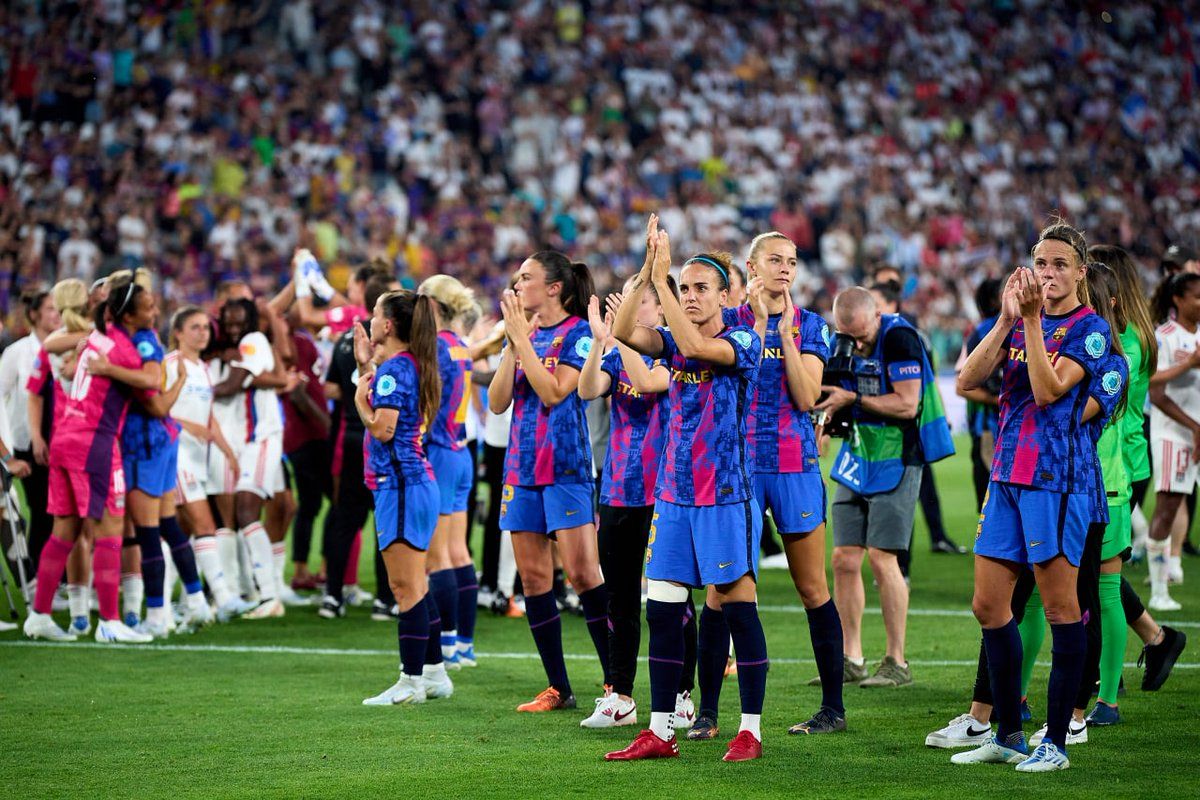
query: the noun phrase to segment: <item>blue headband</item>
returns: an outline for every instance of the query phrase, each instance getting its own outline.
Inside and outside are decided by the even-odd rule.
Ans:
[[[729,278],[725,269],[716,261],[705,256],[697,256],[686,260],[685,265],[695,262],[702,262],[711,266],[717,270],[725,282],[726,288],[730,286]]]

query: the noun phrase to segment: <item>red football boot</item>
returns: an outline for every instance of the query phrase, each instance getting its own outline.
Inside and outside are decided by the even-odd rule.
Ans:
[[[650,730],[642,730],[629,746],[620,751],[610,752],[605,755],[605,760],[610,761],[636,760],[679,757],[679,752],[674,734],[670,740],[664,740],[660,738]]]
[[[746,730],[741,730],[729,744],[728,749],[722,760],[729,762],[735,762],[758,759],[762,757],[762,744],[752,733]]]

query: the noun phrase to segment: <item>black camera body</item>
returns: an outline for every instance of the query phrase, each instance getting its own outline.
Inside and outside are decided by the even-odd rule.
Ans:
[[[855,342],[853,338],[841,333],[836,333],[830,347],[830,354],[824,370],[823,382],[829,385],[853,385],[856,380],[853,368]],[[824,411],[816,422],[824,427],[824,432],[831,437],[846,438],[851,434],[853,415],[853,408],[848,406],[840,410],[829,418]],[[819,399],[824,400],[829,395],[824,395]]]

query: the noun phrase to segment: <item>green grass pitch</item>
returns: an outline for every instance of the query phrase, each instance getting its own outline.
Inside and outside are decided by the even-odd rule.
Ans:
[[[481,612],[476,639],[481,666],[454,674],[456,696],[414,707],[367,708],[359,702],[393,682],[398,668],[394,625],[370,622],[365,609],[353,609],[344,621],[323,621],[310,609],[293,609],[280,621],[232,623],[142,648],[108,649],[92,643],[56,646],[25,644],[19,633],[0,634],[0,784],[15,797],[280,798],[420,798],[653,797],[746,798],[772,796],[852,797],[1031,796],[1055,791],[1065,797],[1194,796],[1200,765],[1195,719],[1200,682],[1200,560],[1185,559],[1186,584],[1172,591],[1185,611],[1159,616],[1193,638],[1174,674],[1158,694],[1140,693],[1139,642],[1130,631],[1121,726],[1091,730],[1089,743],[1071,748],[1072,769],[1051,775],[1019,775],[1009,767],[954,767],[947,751],[924,748],[924,735],[967,709],[980,635],[970,613],[971,557],[929,554],[927,533],[918,522],[907,645],[916,685],[896,690],[847,689],[848,733],[808,739],[785,735],[786,728],[818,708],[819,689],[804,685],[815,673],[804,615],[785,570],[764,571],[759,595],[772,663],[763,723],[764,759],[729,765],[719,760],[739,718],[736,679],[726,680],[721,705],[722,736],[716,742],[682,743],[680,760],[608,765],[601,755],[628,744],[637,728],[587,732],[578,726],[600,691],[600,675],[582,619],[564,616],[565,645],[580,709],[546,715],[519,715],[512,710],[546,685],[526,623]],[[960,543],[970,544],[976,525],[965,442],[957,456],[935,467],[948,529]],[[1037,726],[1043,719],[1050,644],[1048,636],[1029,692]],[[883,655],[882,619],[869,611],[864,624],[868,660]],[[649,694],[643,660],[635,694],[648,725]],[[1144,566],[1127,569],[1135,586],[1148,596]],[[878,604],[867,573],[868,608]],[[361,575],[372,576],[366,547]]]

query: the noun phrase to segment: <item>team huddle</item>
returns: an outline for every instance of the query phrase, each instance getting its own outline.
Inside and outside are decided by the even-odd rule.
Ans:
[[[27,427],[34,459],[47,473],[45,506],[54,521],[40,552],[26,635],[64,642],[92,633],[91,589],[99,611],[95,641],[136,644],[238,618],[264,621],[305,603],[295,581],[318,581],[302,568],[323,498],[329,498],[319,616],[335,621],[366,595],[356,585],[362,529],[373,508],[377,545],[375,615],[396,622],[400,674],[366,705],[416,704],[454,695],[448,670],[477,665],[474,635],[478,580],[467,543],[476,463],[470,420],[488,412],[510,426],[497,509],[524,588],[524,609],[548,685],[517,712],[575,709],[554,582],[559,564],[577,595],[605,684],[582,728],[633,725],[643,608],[648,635],[649,723],[626,748],[605,754],[608,761],[679,757],[678,738],[715,739],[722,679],[736,669],[742,714],[723,760],[761,759],[769,658],[755,593],[765,513],[777,528],[808,623],[822,701],[787,733],[818,736],[847,730],[844,685],[897,686],[912,682],[902,640],[909,593],[896,554],[908,549],[922,472],[954,452],[928,346],[905,317],[887,312],[887,287],[848,288],[834,299],[832,323],[792,302],[797,246],[780,232],[763,233],[749,244],[745,277],[727,252],[694,253],[676,270],[669,237],[652,214],[646,227],[646,262],[620,293],[596,298],[589,268],[549,249],[524,259],[499,303],[503,323],[488,327],[472,291],[444,274],[404,291],[386,268],[363,266],[338,294],[308,250],[296,251],[291,282],[275,297],[256,299],[244,283],[221,286],[214,313],[191,305],[174,313],[163,348],[151,275],[121,272],[91,287],[66,279],[33,305],[30,321],[42,324],[27,381]],[[1143,549],[1152,575],[1150,610],[1176,610],[1168,584],[1182,579],[1178,551],[1190,519],[1200,446],[1200,274],[1168,275],[1149,308],[1133,261],[1119,247],[1088,246],[1082,234],[1061,221],[1042,230],[1027,266],[979,289],[980,322],[958,365],[958,391],[968,402],[979,505],[973,609],[983,631],[971,710],[928,736],[927,746],[963,749],[953,763],[1009,763],[1025,773],[1066,769],[1068,745],[1086,742],[1088,727],[1114,724],[1128,625],[1146,644],[1146,690],[1161,687],[1185,644],[1183,634],[1157,624],[1120,573],[1123,561]],[[887,633],[887,654],[868,677],[861,646],[864,557],[877,578]],[[1026,741],[1030,676],[1047,621],[1054,641],[1043,728]],[[603,463],[594,463],[587,404],[607,399],[610,434]],[[828,502],[820,458],[831,436],[842,440],[832,468],[835,496]],[[51,616],[64,574],[70,620],[64,630]],[[826,519],[833,524],[835,592],[826,576]],[[1148,525],[1139,508],[1153,478],[1158,502]],[[3,462],[20,478],[33,466],[4,451]],[[285,581],[289,528],[297,573]],[[176,581],[182,585],[180,614],[170,609]]]

